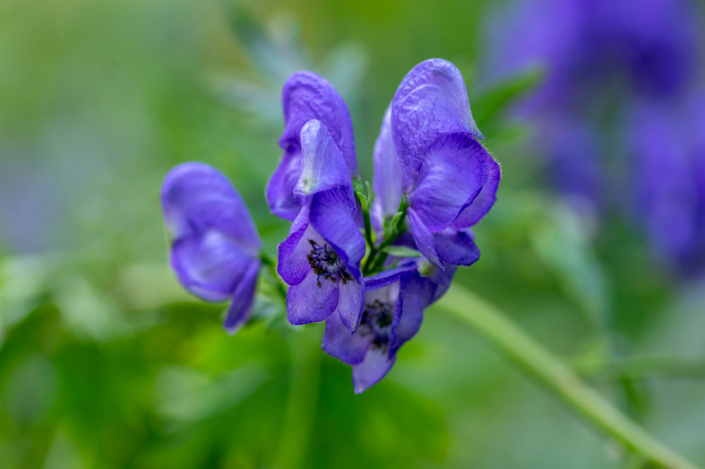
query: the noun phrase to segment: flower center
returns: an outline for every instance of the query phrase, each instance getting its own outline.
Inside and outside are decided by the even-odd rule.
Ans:
[[[312,269],[318,276],[317,282],[318,287],[322,287],[321,278],[325,280],[329,280],[334,283],[339,280],[344,284],[353,279],[347,270],[345,265],[333,248],[326,243],[321,246],[313,240],[307,239],[312,248],[309,254],[307,254],[307,258]]]
[[[374,302],[365,304],[361,321],[361,326],[366,326],[370,333],[374,335],[372,345],[381,348],[386,349],[389,343],[389,336],[394,315],[394,307],[391,303],[383,302],[379,300],[375,300]]]

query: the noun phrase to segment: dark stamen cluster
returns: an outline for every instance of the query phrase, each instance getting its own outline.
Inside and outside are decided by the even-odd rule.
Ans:
[[[318,276],[317,283],[320,288],[322,285],[320,280],[321,278],[335,282],[339,280],[344,284],[353,280],[346,267],[343,262],[333,248],[329,247],[326,242],[322,247],[312,239],[307,239],[312,248],[307,258],[312,269]]]
[[[380,348],[386,349],[389,343],[389,336],[394,314],[394,309],[392,304],[383,302],[376,299],[373,303],[367,303],[363,311],[363,315],[361,321],[361,326],[364,326],[363,334],[369,333],[375,335],[372,344]]]

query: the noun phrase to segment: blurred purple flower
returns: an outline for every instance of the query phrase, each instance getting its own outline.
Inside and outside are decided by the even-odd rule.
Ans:
[[[349,167],[341,151],[323,122],[312,119],[304,125],[300,134],[301,175],[292,193],[301,201],[302,207],[292,225],[289,237],[279,245],[278,272],[286,283],[290,285],[287,295],[287,313],[290,322],[295,325],[322,321],[335,313],[349,330],[354,331],[361,319],[363,306],[363,283],[360,265],[367,245],[355,221],[357,209]]]
[[[266,198],[273,214],[293,222],[299,213],[302,203],[294,192],[302,170],[301,155],[302,154],[300,135],[302,127],[310,120],[315,119],[321,121],[331,135],[333,141],[341,153],[349,171],[349,175],[358,176],[352,122],[346,105],[333,86],[323,78],[312,72],[297,72],[290,76],[284,86],[282,100],[285,124],[285,128],[278,143],[284,151],[282,159],[267,185]]]
[[[482,137],[473,120],[462,75],[454,65],[441,59],[432,59],[423,62],[412,69],[402,81],[385,116],[375,148],[375,187],[377,201],[373,211],[380,225],[379,218],[395,215],[402,198],[406,203],[408,220],[417,247],[428,260],[438,267],[443,268],[443,263],[469,265],[480,257],[469,228],[479,221],[493,205],[500,177],[499,166],[475,138]]]
[[[670,106],[657,105],[645,103],[632,109],[627,133],[631,152],[635,160],[635,211],[655,249],[660,256],[670,261],[686,273],[694,273],[705,267],[705,136],[705,93],[690,95],[684,109],[674,109]]]
[[[244,202],[226,177],[214,168],[203,163],[184,163],[171,170],[164,180],[161,192],[161,199],[165,223],[172,237],[170,256],[171,265],[182,285],[191,293],[206,301],[217,302],[232,300],[223,325],[230,334],[236,332],[249,318],[259,271],[261,242],[255,226]]]
[[[328,319],[321,346],[325,352],[349,365],[353,365],[353,381],[355,393],[361,393],[380,381],[388,372],[395,362],[397,350],[417,333],[421,325],[424,309],[441,296],[449,286],[456,269],[451,267],[442,272],[437,272],[430,277],[424,277],[418,272],[417,263],[411,262],[402,267],[383,272],[366,280],[364,303],[364,309],[359,327],[353,333],[346,327],[338,314],[334,314]]]

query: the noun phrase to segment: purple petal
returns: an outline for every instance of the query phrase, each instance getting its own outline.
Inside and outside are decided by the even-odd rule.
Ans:
[[[434,265],[442,269],[444,268],[436,250],[432,233],[431,233],[412,208],[408,208],[407,211],[407,216],[409,220],[414,240],[418,249],[425,258]]]
[[[204,163],[185,163],[174,168],[166,177],[162,187],[161,198],[166,224],[174,237],[170,254],[171,264],[183,286],[192,293],[208,301],[224,301],[230,297],[248,268],[259,256],[258,251],[261,245],[255,226],[243,201],[224,175]]]
[[[260,262],[253,262],[250,266],[233,294],[233,300],[228,310],[224,323],[225,330],[231,335],[238,331],[240,327],[246,323],[250,316],[251,310],[256,288]]]
[[[391,328],[389,348],[388,355],[393,356],[400,347],[417,333],[421,325],[423,318],[423,311],[431,302],[435,288],[434,283],[430,280],[417,274],[407,275],[401,279],[399,300],[398,300]]]
[[[255,257],[232,239],[217,231],[212,230],[201,236],[191,236],[177,240],[172,245],[170,257],[171,265],[179,280],[186,290],[206,301],[218,302],[229,299],[251,263],[255,262]]]
[[[347,329],[351,331],[355,331],[359,325],[362,315],[364,304],[364,287],[360,283],[353,281],[339,284],[339,298],[336,312]]]
[[[302,282],[304,278],[311,270],[307,257],[311,249],[308,239],[318,242],[322,242],[322,238],[309,223],[308,216],[308,208],[304,207],[292,225],[289,236],[278,246],[278,256],[277,271],[284,281],[290,285],[296,285]]]
[[[318,276],[311,270],[301,283],[289,287],[287,294],[287,314],[289,322],[293,325],[299,325],[322,321],[326,319],[331,315],[338,305],[339,293],[339,288],[337,284],[322,278],[319,285]]]
[[[256,252],[261,246],[259,236],[245,203],[227,178],[216,169],[203,163],[189,162],[177,166],[170,171],[162,185],[161,198],[165,221],[175,239],[180,239],[193,235],[200,235],[211,229],[216,229]]]
[[[322,342],[322,349],[328,354],[336,358],[349,365],[356,365],[363,361],[374,336],[369,334],[352,333],[344,324],[337,313],[333,313],[326,322],[326,327]]]
[[[374,187],[375,197],[372,210],[383,218],[394,216],[397,212],[402,199],[402,190],[401,173],[396,149],[392,132],[391,115],[391,104],[385,112],[382,126],[374,148]]]
[[[417,269],[417,264],[414,262],[409,262],[396,268],[387,270],[379,273],[371,277],[365,278],[365,291],[368,292],[380,289],[393,283],[398,281],[402,275],[415,272]]]
[[[269,206],[272,213],[284,219],[292,221],[296,218],[301,208],[301,201],[294,195],[294,190],[301,174],[301,160],[300,147],[290,146],[286,151],[279,165],[268,182],[266,190],[266,198]]]
[[[340,150],[349,169],[349,173],[354,176],[358,175],[356,163],[355,150],[352,122],[346,105],[332,85],[323,78],[314,73],[305,71],[293,73],[284,85],[282,101],[285,123],[286,127],[279,141],[280,146],[286,150],[291,146],[300,148],[300,132],[305,123],[312,119],[320,120],[327,128],[336,144]]]
[[[342,154],[333,140],[326,126],[320,120],[309,120],[301,130],[301,147],[302,169],[300,178],[294,190],[295,194],[303,198],[319,192],[334,188],[342,189],[350,200],[354,210],[354,196],[351,177]]]
[[[470,229],[459,231],[449,228],[441,232],[434,234],[434,242],[439,256],[442,261],[447,264],[469,266],[478,260],[480,256],[480,252],[474,241],[474,235]]]
[[[469,206],[464,209],[452,225],[457,229],[468,228],[473,226],[489,212],[496,200],[496,195],[501,177],[501,173],[500,168],[496,161],[490,155],[489,162],[489,171],[487,179],[480,192],[475,198]]]
[[[386,352],[378,347],[370,347],[363,362],[353,366],[353,376],[354,392],[357,394],[361,393],[380,381],[388,372],[391,368],[396,360],[396,356],[389,358]]]
[[[437,232],[446,228],[459,216],[460,212],[472,202],[481,191],[488,178],[492,158],[487,152],[470,134],[465,133],[459,134],[444,134],[425,152],[425,159],[417,176],[416,185],[407,197],[407,201],[431,232]]]
[[[392,126],[396,147],[399,154],[404,187],[407,191],[411,188],[423,161],[425,151],[441,134],[451,132],[466,132],[482,139],[482,137],[472,117],[467,92],[463,78],[458,69],[451,63],[441,59],[431,59],[421,63],[412,69],[401,82],[392,102]]]
[[[361,281],[360,264],[365,253],[366,243],[352,215],[355,209],[354,202],[348,198],[346,193],[339,189],[332,189],[313,196],[310,206],[310,222],[325,241],[332,245],[336,252],[344,262],[350,274],[357,280]]]

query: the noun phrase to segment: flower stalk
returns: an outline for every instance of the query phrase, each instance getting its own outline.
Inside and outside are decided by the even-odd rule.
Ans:
[[[695,465],[667,447],[619,411],[615,407],[582,381],[571,369],[525,333],[493,306],[461,287],[456,285],[451,287],[444,297],[437,303],[437,307],[459,320],[480,334],[523,371],[531,375],[566,403],[575,411],[598,428],[622,443],[625,447],[662,468],[669,469],[698,469]]]

